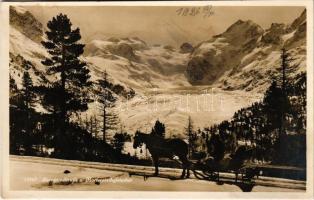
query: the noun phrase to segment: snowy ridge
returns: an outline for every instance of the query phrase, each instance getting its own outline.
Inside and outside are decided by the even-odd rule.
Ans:
[[[10,67],[10,75],[16,82],[18,88],[21,88],[21,81],[23,73],[25,70],[22,65],[24,61],[28,61],[32,63],[32,67],[29,72],[35,85],[47,80],[45,78],[49,79],[53,77],[46,76],[44,67],[41,63],[41,60],[38,58],[43,58],[47,56],[47,52],[37,43],[31,40],[14,28],[10,26],[10,60],[11,58]]]
[[[223,33],[218,35],[207,41],[203,42],[196,46],[188,63],[187,72],[187,76],[190,82],[194,85],[201,85],[212,84],[223,89],[230,90],[243,90],[259,92],[260,93],[264,92],[271,82],[272,78],[278,76],[276,69],[280,66],[280,53],[282,48],[285,48],[294,60],[291,64],[295,68],[293,76],[301,72],[306,70],[306,11],[304,10],[300,16],[289,25],[273,23],[269,29],[265,30],[250,20],[246,21],[239,20],[232,25]]]
[[[115,38],[111,38],[107,40],[94,40],[87,44],[85,53],[87,61],[96,66],[98,70],[107,70],[110,75],[118,82],[123,83],[140,90],[147,88],[158,88],[182,86],[187,86],[191,85],[187,81],[184,75],[185,68],[188,58],[188,54],[179,53],[179,50],[169,46],[147,46],[146,43],[136,38],[127,38],[121,39]]]
[[[95,83],[102,78],[104,70],[108,72],[110,80],[113,84],[119,84],[128,90],[132,88],[136,90],[137,95],[132,102],[140,101],[139,108],[140,109],[144,99],[146,98],[145,90],[148,88],[170,88],[190,85],[187,81],[184,74],[186,62],[188,58],[188,54],[180,53],[178,49],[175,49],[170,46],[147,46],[144,42],[137,38],[110,38],[106,40],[98,40],[92,41],[85,46],[85,54],[80,59],[86,61],[90,70],[91,81]],[[10,75],[15,81],[20,90],[22,86],[22,79],[24,71],[23,62],[30,62],[31,66],[29,73],[33,81],[34,85],[46,84],[56,78],[46,73],[47,68],[40,62],[48,55],[42,45],[31,39],[21,32],[14,26],[10,26]],[[130,113],[136,114],[137,108],[133,111],[125,111],[121,108],[125,105],[127,101],[124,97],[115,95],[118,99],[117,111],[123,123],[128,118]],[[89,109],[87,111],[79,114],[84,118],[93,115],[101,118],[101,111],[99,103],[96,101],[88,105]],[[125,124],[133,127],[126,126],[126,130],[142,127],[141,123],[146,123],[146,121],[136,121],[142,117],[140,116],[134,119],[130,118],[130,124]],[[91,88],[87,94],[95,100],[95,95],[92,91],[96,88]],[[41,107],[36,105],[36,110],[43,113],[47,112]],[[73,116],[72,120],[76,120],[76,116]],[[143,113],[147,115],[151,113],[147,112]],[[176,127],[171,128],[176,130]]]
[[[296,66],[295,74],[306,70],[306,45],[305,40],[306,24],[305,11],[301,16],[290,25],[273,24],[269,30],[264,30],[258,25],[251,21],[245,21],[239,20],[224,32],[191,48],[189,52],[182,53],[182,51],[168,45],[148,45],[140,39],[135,37],[127,38],[108,38],[91,40],[86,44],[84,54],[81,59],[87,62],[91,76],[91,81],[95,83],[102,78],[104,70],[108,72],[112,83],[122,85],[126,90],[135,89],[136,96],[131,100],[117,95],[118,101],[116,110],[126,130],[133,134],[137,129],[149,133],[157,118],[166,123],[166,137],[176,136],[184,138],[184,131],[189,115],[195,123],[195,128],[207,127],[219,122],[230,119],[235,111],[261,99],[261,95],[270,84],[270,79],[276,75],[276,69],[280,64],[280,49],[284,46],[295,60],[290,64]],[[46,74],[46,68],[41,64],[41,60],[47,56],[47,52],[36,40],[29,38],[25,30],[24,24],[18,23],[11,23],[10,32],[10,75],[16,82],[20,89],[24,70],[22,64],[23,60],[31,62],[32,66],[29,72],[35,85],[47,83],[55,78]],[[84,115],[101,115],[98,103],[89,103],[89,110],[80,114]],[[37,27],[38,23],[34,22],[29,12],[17,12],[22,13],[28,13],[27,17],[32,19],[28,26],[33,25]],[[211,102],[211,88],[219,88],[214,93],[214,102]],[[93,88],[86,93],[94,98]],[[17,15],[15,20],[23,19],[27,21],[24,16]],[[273,38],[281,38],[279,43],[275,43]],[[208,106],[212,104],[215,109],[209,110]],[[203,91],[209,91],[206,96]],[[185,109],[189,104],[189,110]]]

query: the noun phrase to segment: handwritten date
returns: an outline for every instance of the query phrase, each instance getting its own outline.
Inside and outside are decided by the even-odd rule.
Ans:
[[[195,7],[182,7],[176,10],[177,15],[182,16],[198,16],[200,15],[204,17],[209,17],[213,15],[214,15],[214,11],[212,6],[210,4],[209,6]]]

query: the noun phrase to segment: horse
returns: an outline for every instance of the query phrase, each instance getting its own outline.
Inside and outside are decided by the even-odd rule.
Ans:
[[[143,133],[139,131],[135,132],[133,147],[135,149],[145,143],[150,153],[155,167],[155,171],[154,176],[158,176],[159,172],[158,168],[159,162],[159,158],[164,157],[172,159],[173,159],[174,156],[180,157],[179,158],[182,163],[182,167],[183,171],[182,170],[181,178],[185,178],[183,177],[189,178],[190,174],[189,169],[190,163],[187,158],[188,151],[188,147],[187,143],[182,140],[177,138],[169,139],[165,139],[159,136],[148,134]],[[187,174],[185,174],[186,172],[187,170]]]

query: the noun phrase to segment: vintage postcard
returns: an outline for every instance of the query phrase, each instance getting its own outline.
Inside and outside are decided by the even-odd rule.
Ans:
[[[186,2],[40,2],[17,3],[3,2],[1,6],[1,110],[3,117],[1,122],[2,146],[2,194],[4,198],[25,197],[47,197],[158,198],[299,198],[308,199],[313,198],[313,1],[192,1]]]

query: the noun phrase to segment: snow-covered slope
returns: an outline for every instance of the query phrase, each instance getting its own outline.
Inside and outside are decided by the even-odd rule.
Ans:
[[[224,33],[215,36],[211,39],[207,41],[203,42],[196,46],[192,54],[189,62],[187,68],[187,74],[190,82],[194,84],[211,84],[215,82],[225,71],[233,68],[237,66],[240,61],[240,58],[247,54],[255,47],[258,40],[263,33],[263,29],[258,25],[251,21],[245,21],[239,20],[229,27]]]
[[[39,43],[42,39],[43,31],[43,25],[26,9],[22,7],[12,7],[11,5],[10,10],[10,26],[13,27],[22,33],[28,38],[35,42]]]
[[[23,73],[25,70],[24,65],[26,61],[30,62],[31,67],[29,71],[35,85],[46,82],[50,77],[46,75],[44,67],[41,63],[40,59],[47,55],[46,51],[37,43],[33,41],[20,32],[14,28],[10,26],[10,74],[12,78],[16,81],[18,88],[21,88],[21,81]]]
[[[188,53],[181,53],[179,49],[175,49],[170,46],[149,46],[143,41],[138,38],[109,38],[100,40],[92,40],[86,44],[84,54],[81,58],[87,62],[90,69],[91,79],[94,83],[103,78],[103,73],[106,69],[110,77],[110,81],[115,84],[119,84],[128,90],[134,89],[136,94],[135,99],[144,99],[146,90],[150,88],[171,88],[190,85],[186,79],[184,73],[188,57]],[[25,8],[17,7],[11,7],[10,22],[10,75],[15,81],[20,90],[22,87],[22,79],[26,63],[30,66],[29,73],[35,85],[44,85],[57,78],[46,73],[47,68],[40,63],[48,55],[47,52],[40,43],[39,39],[42,40],[42,32],[36,32],[36,39],[32,38],[25,30],[34,28],[32,26],[39,27],[43,27]],[[85,113],[81,113],[84,118],[87,115],[94,115],[101,116],[101,111],[97,102],[89,103],[89,109]],[[130,113],[135,113],[137,109],[131,112],[127,111],[127,115],[122,109],[116,111],[121,117],[121,122],[130,121],[131,126],[135,127],[132,119],[128,119]],[[118,109],[126,103],[125,97],[115,95],[118,99]],[[88,91],[88,95],[93,95],[93,87]],[[144,114],[149,115],[150,113],[144,111]],[[129,131],[129,126],[125,128]],[[141,124],[135,124],[141,127]]]
[[[306,11],[304,10],[302,14],[289,25],[273,23],[269,29],[264,30],[258,25],[251,21],[244,21],[240,20],[233,24],[223,33],[214,37],[208,41],[202,42],[194,49],[187,67],[187,75],[191,84],[214,84],[224,89],[233,90],[237,89],[250,91],[254,90],[258,92],[264,92],[271,82],[270,79],[278,75],[277,67],[280,67],[280,53],[282,48],[285,48],[294,60],[291,64],[295,69],[294,75],[306,69]]]
[[[189,87],[183,87],[170,90],[152,90],[144,96],[138,96],[126,102],[124,102],[118,106],[121,120],[131,133],[133,133],[137,130],[140,130],[144,132],[150,132],[157,119],[166,124],[166,137],[177,137],[186,138],[186,134],[185,127],[187,127],[189,115],[191,118],[195,129],[201,129],[231,118],[236,111],[244,107],[249,106],[254,102],[261,100],[261,94],[250,93],[239,91],[225,91],[218,89],[210,88],[207,86],[191,86]]]
[[[143,41],[136,37],[130,38],[106,38],[99,40],[92,40],[86,44],[83,59],[87,61],[92,74],[92,79],[96,80],[100,78],[101,72],[107,71],[114,82],[127,86],[132,87],[140,91],[146,88],[159,88],[183,86],[188,86],[190,85],[186,79],[184,73],[188,59],[188,53],[181,53],[179,49],[176,49],[170,46],[149,46]],[[25,60],[30,61],[37,70],[44,72],[45,68],[40,62],[47,54],[40,42],[43,38],[43,34],[44,26],[26,9],[22,7],[10,7],[10,52],[13,57],[18,55],[22,56]],[[17,68],[19,64],[12,68]],[[13,76],[13,69],[11,75]]]
[[[125,128],[130,133],[134,133],[138,129],[149,132],[155,121],[159,119],[166,124],[166,136],[182,135],[190,115],[196,128],[202,128],[228,119],[239,109],[259,100],[261,94],[270,83],[270,79],[276,75],[280,60],[280,49],[285,46],[295,59],[292,64],[298,64],[294,73],[305,70],[306,49],[305,44],[306,21],[305,12],[290,25],[273,24],[268,30],[264,30],[258,25],[251,21],[244,21],[240,20],[231,26],[223,33],[194,47],[185,42],[179,49],[166,45],[148,45],[140,39],[135,37],[129,38],[106,38],[91,40],[86,44],[83,58],[88,64],[91,75],[91,80],[95,83],[102,78],[102,74],[106,69],[112,82],[121,85],[128,90],[135,89],[136,96],[129,101],[122,96],[117,96],[118,100],[116,109]],[[26,10],[19,7],[12,7],[10,18],[10,75],[21,89],[21,80],[24,72],[23,63],[29,62],[31,66],[30,73],[35,85],[45,84],[56,78],[47,75],[45,67],[41,64],[41,60],[47,55],[46,51],[39,42],[42,38],[43,26]],[[99,116],[101,111],[96,103],[90,103],[88,111],[82,115],[95,114]],[[210,91],[204,95],[204,91],[214,87],[222,88],[215,91],[216,96],[212,95]],[[190,86],[194,84],[213,85],[205,86]],[[30,32],[26,31],[33,28],[38,31]],[[89,90],[89,95],[93,95],[93,90]],[[190,110],[186,110],[187,104]],[[249,94],[246,90],[251,90]]]
[[[148,88],[168,88],[180,86],[190,86],[186,79],[184,73],[188,58],[188,54],[181,53],[176,49],[170,46],[149,46],[143,41],[137,38],[110,38],[106,40],[93,40],[86,45],[85,52],[85,56],[86,60],[96,67],[99,71],[107,70],[114,80],[128,85],[139,90],[142,90]]]

